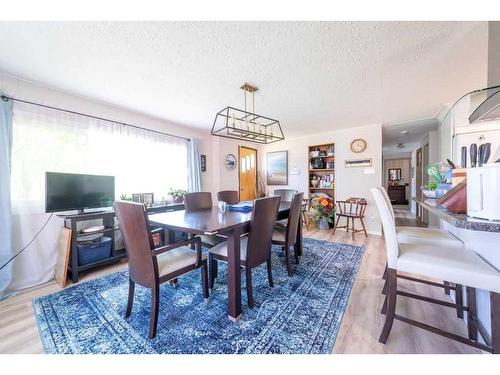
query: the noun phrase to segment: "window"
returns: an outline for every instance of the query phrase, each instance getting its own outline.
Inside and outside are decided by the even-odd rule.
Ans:
[[[187,141],[126,126],[20,103],[15,103],[14,110],[12,165],[12,193],[13,209],[20,205],[36,207],[36,212],[43,212],[45,192],[45,171],[109,175],[115,176],[117,200],[122,193],[129,196],[133,193],[154,193],[155,201],[166,198],[170,188],[179,189],[187,189]]]

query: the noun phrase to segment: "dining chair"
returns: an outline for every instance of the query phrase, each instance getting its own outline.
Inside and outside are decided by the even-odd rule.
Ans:
[[[239,203],[239,191],[226,190],[225,191],[221,191],[217,193],[217,195],[218,201],[222,201],[228,204],[235,204]]]
[[[294,189],[275,189],[273,193],[274,196],[278,196],[281,198],[281,202],[291,202],[293,197],[298,191]]]
[[[143,203],[116,201],[114,207],[124,242],[128,259],[129,283],[128,301],[125,316],[129,317],[132,311],[135,288],[135,284],[151,289],[151,311],[150,316],[149,339],[156,336],[160,295],[160,285],[201,267],[201,278],[203,294],[207,302],[209,297],[207,267],[207,260],[201,251],[201,240],[197,238],[165,246],[154,248],[153,240],[151,235],[148,217]],[[188,247],[194,245],[194,249]]]
[[[421,244],[436,245],[442,245],[452,247],[462,247],[463,243],[459,239],[448,232],[437,228],[409,227],[410,226],[396,226],[396,234],[399,243]],[[455,291],[455,296],[457,304],[463,304],[463,286],[458,284],[451,285],[448,281],[444,281],[445,287],[444,289],[445,293],[449,295],[451,290]],[[376,188],[380,190],[385,200],[385,204],[395,225],[396,224],[394,210],[387,192],[385,188],[380,186]],[[457,307],[457,317],[462,318],[464,317],[463,310]],[[383,275],[383,279],[386,279],[387,269],[387,263]],[[386,294],[387,286],[387,281],[383,288],[383,294]],[[406,276],[401,275],[400,278],[405,278]],[[420,282],[425,283],[425,281],[421,281]]]
[[[184,200],[185,210],[189,212],[212,209],[213,208],[212,197],[211,192],[196,192],[192,193],[188,193],[184,195]],[[224,241],[226,238],[216,235],[206,235],[197,235],[201,240],[203,246],[210,248]]]
[[[264,263],[267,263],[267,271],[269,286],[273,287],[271,255],[273,228],[277,215],[280,202],[280,197],[268,197],[255,200],[252,213],[248,235],[241,237],[240,244],[240,265],[245,268],[247,297],[249,309],[254,307],[252,280],[252,269]],[[228,261],[227,248],[227,242],[223,242],[215,246],[209,250],[210,289],[214,287],[214,283],[217,276],[218,261]]]
[[[294,253],[296,264],[300,263],[296,245],[297,243],[297,233],[299,226],[299,222],[301,219],[301,213],[303,197],[303,193],[298,193],[293,196],[291,203],[286,228],[279,228],[275,226],[272,236],[272,244],[281,245],[285,255],[287,271],[289,276],[292,276],[291,263],[289,252],[290,247],[294,245]]]
[[[361,198],[352,197],[345,201],[336,201],[338,210],[336,211],[337,219],[333,231],[333,236],[335,233],[337,228],[346,228],[347,232],[349,232],[349,224],[351,220],[351,226],[352,240],[354,241],[355,237],[355,233],[363,231],[366,237],[368,237],[366,229],[364,222],[364,217],[367,205],[366,199]],[[338,225],[340,220],[342,217],[346,218],[346,225],[340,226]],[[355,224],[355,220],[359,220],[362,226],[362,229],[356,229]]]
[[[464,246],[456,247],[439,244],[409,243],[399,243],[396,228],[382,191],[376,187],[371,189],[381,220],[384,232],[385,244],[388,265],[387,276],[388,287],[382,312],[387,316],[378,342],[385,344],[391,331],[394,319],[426,330],[456,341],[493,353],[500,353],[500,273],[475,253],[464,248]],[[491,337],[487,337],[484,329],[476,314],[475,297],[468,299],[466,306],[435,299],[397,289],[397,282],[400,272],[413,274],[420,277],[444,280],[473,289],[479,288],[490,292],[491,322]],[[455,334],[396,313],[397,296],[402,296],[467,311],[469,316],[468,337]],[[478,333],[483,336],[484,344],[476,339]],[[433,286],[445,287],[445,284],[429,283]],[[420,282],[418,278],[410,281]]]

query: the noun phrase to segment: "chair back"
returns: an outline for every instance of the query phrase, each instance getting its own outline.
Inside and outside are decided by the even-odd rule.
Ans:
[[[274,196],[278,196],[281,198],[281,202],[291,202],[294,195],[295,194],[297,193],[297,190],[291,189],[276,189],[273,194]]]
[[[353,215],[359,217],[364,218],[365,213],[367,204],[366,200],[363,198],[352,197],[344,201],[337,201],[337,204],[340,214],[344,214]]]
[[[186,211],[195,211],[207,209],[211,209],[213,205],[212,202],[212,197],[210,192],[196,192],[192,193],[188,193],[184,195],[184,203]]]
[[[389,197],[387,192],[385,188],[383,187],[378,187],[382,193],[386,201],[386,204],[390,212],[393,219],[394,220],[395,220],[395,216],[392,204]]]
[[[249,229],[247,249],[247,266],[254,267],[265,262],[269,258],[271,250],[273,229],[276,221],[280,202],[280,197],[268,197],[255,200]]]
[[[239,201],[239,195],[238,191],[224,190],[226,191],[221,191],[217,193],[217,195],[218,201],[222,201],[228,204],[237,204]]]
[[[387,206],[386,200],[383,195],[383,192],[378,188],[372,188],[371,191],[375,201],[382,223],[384,234],[387,257],[388,267],[391,268],[396,269],[396,265],[399,251],[397,238],[395,225],[389,209]]]
[[[137,284],[147,287],[153,287],[157,278],[158,272],[157,264],[152,255],[153,245],[149,230],[149,221],[146,213],[144,204],[135,202],[115,201],[114,208],[124,242],[128,259],[129,277]]]
[[[302,211],[303,193],[298,193],[293,196],[290,207],[286,230],[286,239],[289,246],[293,246],[296,242],[301,213]]]

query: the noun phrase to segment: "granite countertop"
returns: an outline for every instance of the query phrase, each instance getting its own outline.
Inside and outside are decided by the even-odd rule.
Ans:
[[[483,219],[478,219],[469,217],[465,214],[456,214],[436,204],[435,199],[426,199],[422,201],[417,199],[417,203],[419,204],[430,212],[442,219],[458,228],[477,231],[490,232],[496,232],[500,233],[500,221],[491,221]]]

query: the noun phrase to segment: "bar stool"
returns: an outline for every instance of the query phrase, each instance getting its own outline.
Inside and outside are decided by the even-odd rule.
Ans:
[[[386,314],[386,319],[379,339],[380,343],[386,343],[393,325],[394,320],[398,320],[491,353],[500,353],[500,274],[492,267],[475,253],[467,250],[463,247],[454,247],[446,246],[440,243],[431,244],[415,243],[399,243],[395,225],[382,191],[378,188],[372,188],[371,191],[381,218],[385,237],[385,244],[388,262],[387,279],[388,288],[382,312]],[[474,298],[468,299],[468,306],[463,306],[403,291],[397,290],[397,281],[399,272],[411,273],[419,276],[445,280],[472,288],[477,288],[490,291],[491,307],[491,338],[487,335],[475,314]],[[470,316],[469,337],[454,334],[412,319],[396,314],[396,304],[397,296],[402,296],[468,311]],[[477,340],[477,332],[483,336],[484,344]],[[443,288],[444,284],[432,283]]]
[[[463,243],[458,238],[447,232],[440,229],[434,228],[409,227],[405,226],[396,226],[396,230],[397,238],[399,243],[406,243],[413,244],[418,243],[432,245],[438,244],[453,247],[462,247]],[[463,303],[463,287],[460,285],[452,285],[448,282],[444,281],[445,286],[444,289],[446,294],[449,295],[451,290],[455,291],[456,300],[457,304],[462,305]],[[395,224],[395,217],[392,205],[386,190],[382,187],[377,187],[382,193],[385,200],[386,206],[389,210],[393,221]],[[461,309],[457,309],[457,317],[463,318],[463,312]],[[402,275],[400,275],[399,278],[408,279],[414,282],[413,278]],[[386,280],[387,264],[382,278]],[[382,294],[386,294],[387,282],[384,286]],[[424,280],[420,282],[426,283]]]

